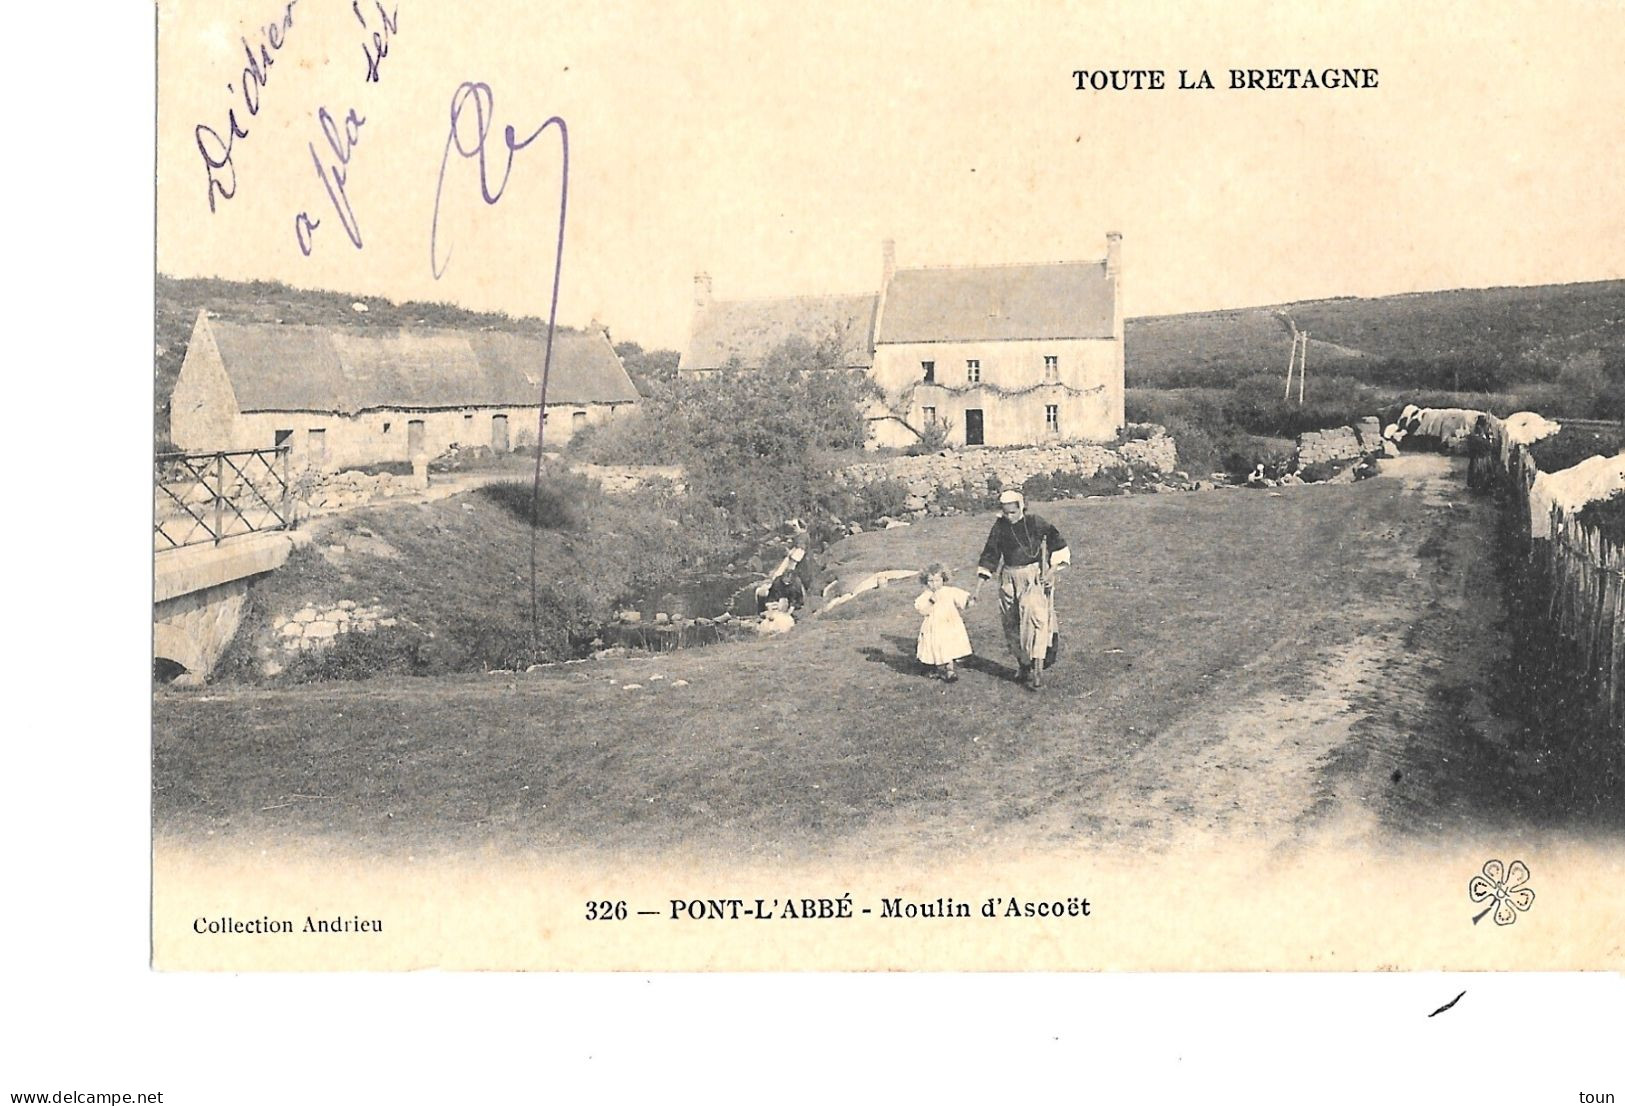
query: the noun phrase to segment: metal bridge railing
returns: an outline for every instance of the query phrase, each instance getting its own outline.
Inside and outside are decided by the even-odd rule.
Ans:
[[[232,536],[292,528],[294,516],[290,482],[290,448],[279,448],[208,453],[166,453],[154,457],[154,552],[202,544],[216,544]]]

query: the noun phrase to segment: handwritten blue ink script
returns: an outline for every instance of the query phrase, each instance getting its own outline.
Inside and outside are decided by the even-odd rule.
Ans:
[[[341,125],[324,105],[317,112],[317,120],[326,143],[325,149],[319,154],[315,142],[308,146],[316,174],[351,244],[359,250],[363,247],[361,231],[346,189],[351,158],[360,140],[360,130],[367,120],[352,107],[346,113]],[[375,30],[369,25],[358,0],[352,0],[352,13],[368,35],[361,45],[366,62],[364,82],[379,82],[379,64],[388,53],[391,38],[398,30],[398,8],[387,10],[381,2],[375,3],[380,28]],[[301,210],[295,218],[295,235],[301,253],[307,257],[312,253],[315,233],[322,221]]]
[[[194,129],[194,138],[207,173],[207,197],[211,213],[216,210],[216,197],[231,199],[236,194],[237,180],[233,157],[233,146],[237,139],[247,139],[249,132],[239,119],[234,106],[227,111],[225,137],[209,125],[200,123]],[[241,40],[248,61],[240,76],[242,101],[249,117],[257,116],[261,102],[260,93],[267,85],[275,54],[285,44],[287,32],[293,27],[293,11],[297,0],[289,0],[280,20],[265,25],[256,47],[250,45],[246,37]],[[226,84],[227,91],[236,94],[237,90],[231,82]]]

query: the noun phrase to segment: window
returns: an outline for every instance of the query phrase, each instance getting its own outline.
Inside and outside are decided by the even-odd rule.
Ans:
[[[1044,361],[1044,374],[1046,382],[1053,382],[1058,380],[1058,355],[1045,355],[1043,359]]]
[[[311,462],[316,463],[325,462],[327,455],[327,446],[324,428],[309,428],[307,432],[307,451]]]
[[[967,381],[971,383],[979,383],[981,379],[981,367],[979,359],[968,359],[966,362],[967,376]]]
[[[382,425],[382,432],[386,434],[390,432],[391,428],[391,422],[385,421]]]
[[[937,422],[936,413],[936,407],[932,406],[925,406],[923,409],[923,419],[926,425],[933,425]]]
[[[1058,405],[1055,404],[1045,405],[1045,413],[1046,431],[1051,434],[1059,434]]]
[[[935,367],[934,361],[922,361],[921,365],[923,373],[923,381],[928,384],[934,383]]]
[[[588,416],[586,411],[577,411],[572,414],[572,433],[578,432],[586,427],[588,422]]]
[[[274,446],[278,448],[285,446],[291,446],[291,442],[294,432],[292,429],[279,429],[274,431]]]

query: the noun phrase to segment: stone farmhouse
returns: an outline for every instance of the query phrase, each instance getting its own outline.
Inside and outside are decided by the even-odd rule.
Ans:
[[[294,466],[328,469],[437,456],[452,446],[485,446],[499,452],[535,445],[546,340],[496,331],[435,329],[365,330],[326,326],[226,322],[200,311],[171,399],[171,439],[184,451],[210,451],[291,446]],[[604,330],[555,333],[548,385],[544,446],[564,445],[577,430],[633,409],[639,395]]]
[[[810,296],[728,301],[713,299],[710,275],[696,275],[694,311],[688,344],[679,362],[679,379],[726,368],[759,368],[773,349],[795,335],[813,343],[834,336],[841,341],[846,369],[868,373],[883,394],[870,409],[870,446],[905,446],[918,440],[927,424],[945,424],[950,444],[1001,446],[1112,439],[1124,424],[1124,324],[1121,273],[1121,234],[1109,233],[1105,259],[1083,262],[897,269],[893,242],[884,242],[881,287],[875,295]]]

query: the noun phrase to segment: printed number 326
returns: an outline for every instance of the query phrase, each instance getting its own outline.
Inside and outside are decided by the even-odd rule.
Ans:
[[[624,900],[618,901],[601,900],[587,902],[585,920],[624,920],[628,917],[627,905]]]

